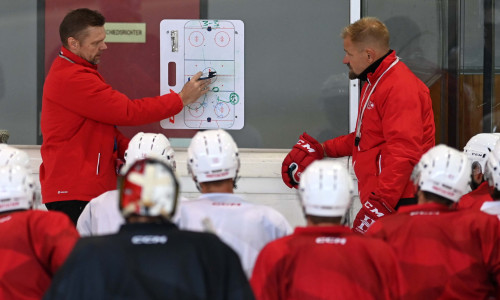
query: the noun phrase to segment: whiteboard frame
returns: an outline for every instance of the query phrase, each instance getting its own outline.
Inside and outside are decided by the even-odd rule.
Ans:
[[[171,90],[178,93],[182,90],[185,83],[198,71],[218,70],[217,75],[209,86],[211,90],[192,104],[184,107],[182,111],[175,116],[160,121],[160,126],[165,129],[215,129],[220,128],[230,130],[242,129],[244,125],[244,23],[240,20],[173,19],[165,19],[160,22],[160,94],[166,94]],[[227,43],[222,46],[216,37],[224,33],[225,43],[231,41],[230,48],[226,48]],[[169,72],[170,62],[175,65],[175,72]],[[232,55],[229,59],[224,53]],[[175,31],[175,39],[171,36]],[[196,35],[196,40],[190,36]],[[169,80],[175,76],[175,80]],[[196,46],[194,41],[199,42]],[[209,75],[204,73],[203,77]]]
[[[359,101],[360,88],[359,87],[360,83],[359,79],[349,80],[349,132],[353,132],[355,131]],[[361,18],[361,0],[350,0],[350,23],[355,22]]]

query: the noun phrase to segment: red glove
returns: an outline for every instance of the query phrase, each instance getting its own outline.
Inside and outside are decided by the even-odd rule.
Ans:
[[[353,222],[352,231],[359,233],[364,234],[368,229],[376,220],[380,218],[394,213],[395,211],[391,206],[374,194],[372,192],[367,201],[363,205]]]
[[[294,187],[297,188],[300,180],[300,176],[307,166],[315,160],[322,159],[324,156],[324,151],[322,145],[316,140],[304,132],[299,138],[298,142],[294,146],[287,156],[285,158],[282,165],[282,177],[285,184],[290,188]]]

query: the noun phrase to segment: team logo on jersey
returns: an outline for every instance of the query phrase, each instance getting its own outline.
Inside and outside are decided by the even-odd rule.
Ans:
[[[374,108],[375,106],[373,102],[369,100],[367,104],[367,109],[369,109],[369,110]]]
[[[167,241],[167,236],[163,235],[136,235],[131,238],[131,242],[134,244],[165,244]]]
[[[327,236],[323,236],[321,237],[317,237],[315,240],[316,244],[336,244],[345,245],[347,240],[346,239],[346,238],[335,237]]]

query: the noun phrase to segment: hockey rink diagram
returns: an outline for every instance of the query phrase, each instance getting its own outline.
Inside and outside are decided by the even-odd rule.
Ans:
[[[189,129],[212,129],[216,128],[233,129],[242,129],[244,122],[244,92],[243,76],[244,72],[243,61],[243,21],[233,20],[163,20],[160,25],[161,35],[161,94],[168,93],[170,89],[179,93],[184,84],[190,80],[199,71],[203,72],[202,77],[207,77],[210,72],[216,72],[216,76],[212,78],[208,93],[201,97],[195,102],[187,106],[176,116],[160,121],[162,128]]]

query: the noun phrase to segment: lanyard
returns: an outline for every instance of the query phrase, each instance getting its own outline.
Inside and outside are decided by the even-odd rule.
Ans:
[[[363,116],[368,103],[371,96],[373,92],[378,84],[380,80],[385,74],[388,71],[399,62],[399,57],[396,57],[396,59],[381,75],[377,80],[374,85],[373,88],[371,88],[367,98],[365,102],[364,103],[362,110],[358,117],[356,131],[355,144],[356,148],[359,144],[361,137],[361,128]],[[363,103],[368,87],[363,94],[362,100],[361,103]]]
[[[67,57],[63,55],[62,51],[59,52],[59,57],[60,57],[67,60],[68,61],[72,63],[76,63]]]

